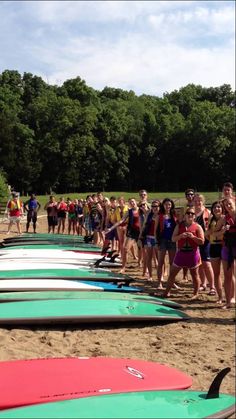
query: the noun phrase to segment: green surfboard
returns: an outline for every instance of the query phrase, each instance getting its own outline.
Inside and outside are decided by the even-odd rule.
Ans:
[[[36,292],[14,292],[0,293],[0,302],[26,301],[31,300],[37,300],[60,299],[95,299],[124,300],[145,302],[149,302],[167,306],[178,309],[183,307],[179,304],[169,300],[151,296],[138,294],[123,294],[119,296],[114,292],[106,292],[106,296],[103,292],[95,291],[97,292],[89,292],[85,291],[82,293],[79,291],[46,291],[40,292],[34,291]]]
[[[32,250],[39,249],[37,250],[50,249],[71,250],[75,251],[75,250],[87,252],[97,252],[101,253],[101,248],[97,246],[88,244],[76,244],[78,243],[73,244],[69,244],[63,243],[62,245],[58,244],[51,243],[45,244],[40,244],[34,243],[36,244],[30,244],[26,245],[24,244],[20,244],[16,246],[5,246],[0,249],[0,251],[6,250],[11,251],[15,251],[21,249],[25,249],[23,250],[30,249],[34,249]]]
[[[0,418],[19,418],[26,419],[47,418],[51,419],[92,418],[105,418],[109,419],[118,418],[130,418],[177,419],[181,419],[226,418],[235,412],[235,398],[227,394],[220,394],[218,398],[206,399],[206,393],[202,392],[183,390],[185,391],[153,391],[124,393],[96,396],[56,402],[35,405],[21,408],[9,409],[0,412]]]
[[[7,324],[42,324],[49,323],[53,324],[60,323],[81,322],[86,323],[93,322],[112,322],[116,321],[120,322],[129,321],[171,321],[186,320],[190,317],[183,312],[166,306],[156,304],[141,302],[133,300],[101,300],[89,298],[91,299],[69,299],[47,300],[0,303],[0,325]]]
[[[121,274],[100,268],[81,267],[73,269],[55,269],[57,268],[50,269],[50,264],[48,268],[38,269],[0,270],[0,280],[9,279],[43,278],[47,279],[51,278],[64,279],[75,279],[80,280],[80,279],[105,281],[114,282],[122,282],[129,283],[135,280],[127,275]]]

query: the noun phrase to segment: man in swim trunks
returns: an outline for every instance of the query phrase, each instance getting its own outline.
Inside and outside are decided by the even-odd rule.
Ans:
[[[39,202],[36,198],[36,195],[32,193],[29,200],[24,203],[24,209],[27,213],[27,217],[26,230],[27,234],[28,232],[31,220],[33,224],[33,230],[35,234],[36,232],[37,214],[41,206]]]

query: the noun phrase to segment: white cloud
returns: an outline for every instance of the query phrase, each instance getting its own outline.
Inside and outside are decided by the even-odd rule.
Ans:
[[[160,95],[164,92],[173,90],[190,83],[200,84],[204,86],[218,86],[225,83],[235,86],[235,27],[234,2],[226,1],[173,1],[35,1],[23,2],[0,2],[0,14],[4,17],[0,30],[0,54],[1,58],[0,71],[10,67],[21,72],[27,71],[40,75],[49,83],[61,84],[67,79],[79,76],[95,89],[101,89],[110,86],[134,90],[137,94],[146,93]]]

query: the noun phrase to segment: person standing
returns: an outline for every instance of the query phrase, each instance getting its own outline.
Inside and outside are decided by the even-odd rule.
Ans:
[[[44,208],[47,212],[48,229],[48,233],[55,233],[55,227],[56,227],[58,223],[58,219],[57,204],[54,194],[49,197],[49,201],[45,204]]]
[[[12,195],[12,199],[9,200],[7,204],[7,210],[9,218],[9,223],[8,227],[7,234],[8,235],[13,224],[16,223],[17,229],[19,235],[22,234],[21,229],[21,221],[23,214],[23,202],[20,200],[19,195],[17,192],[13,192]]]
[[[210,246],[209,252],[210,256],[210,259],[214,275],[214,282],[218,297],[217,303],[221,305],[223,301],[223,293],[221,275],[220,276],[222,262],[221,257],[224,230],[222,232],[221,228],[224,223],[225,216],[224,213],[224,209],[222,201],[216,201],[212,203],[211,210],[211,216],[209,224],[208,223],[208,228],[205,233],[205,237],[209,240]]]
[[[60,197],[57,206],[58,225],[58,227],[57,233],[58,233],[59,235],[62,227],[62,234],[64,234],[65,230],[65,224],[67,213],[67,204],[65,201],[64,197]]]
[[[200,285],[200,279],[198,273],[198,268],[201,263],[201,258],[200,254],[199,245],[202,245],[204,242],[204,233],[202,228],[199,224],[194,221],[195,213],[194,208],[191,207],[186,209],[184,219],[181,223],[177,224],[173,232],[172,241],[177,243],[177,250],[174,258],[173,263],[170,268],[170,273],[167,282],[166,288],[163,294],[164,299],[165,298],[169,297],[170,290],[174,284],[175,278],[178,273],[183,267],[189,268],[193,283],[193,295],[192,300],[196,299],[198,296]]]
[[[30,224],[32,221],[33,225],[33,229],[34,233],[36,233],[37,215],[38,212],[41,207],[40,203],[39,202],[36,198],[36,195],[32,193],[29,200],[24,203],[24,209],[27,213],[26,233],[28,233]]]
[[[215,295],[216,293],[214,283],[214,274],[210,259],[210,244],[209,240],[205,237],[204,244],[199,246],[200,250],[201,257],[202,263],[199,267],[199,274],[201,281],[200,291],[205,291],[207,287],[208,282],[210,289],[208,295]],[[203,195],[199,194],[195,194],[194,201],[194,207],[196,216],[195,221],[200,224],[205,234],[208,227],[210,216],[210,212],[205,206],[205,199]]]
[[[160,204],[160,200],[152,200],[151,208],[146,215],[141,231],[138,239],[143,241],[144,245],[146,260],[146,264],[148,271],[148,281],[153,281],[152,274],[152,262],[156,254],[156,247],[157,243],[156,238],[156,230],[157,226],[158,214]]]
[[[160,208],[157,220],[157,224],[156,233],[158,248],[158,264],[157,273],[158,287],[159,289],[163,288],[162,284],[166,253],[167,254],[168,252],[169,264],[171,267],[176,251],[176,243],[172,242],[172,237],[175,227],[177,223],[175,212],[175,205],[172,199],[168,198],[165,198],[160,205]]]

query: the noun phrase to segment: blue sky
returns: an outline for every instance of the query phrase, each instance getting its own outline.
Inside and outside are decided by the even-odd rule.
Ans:
[[[219,86],[225,83],[230,84],[235,90],[235,2],[230,0],[222,1],[53,1],[17,1],[0,1],[0,73],[6,69],[17,70],[22,74],[28,72],[40,76],[50,84],[61,85],[65,80],[79,76],[91,87],[101,90],[106,86],[134,91],[138,95],[144,93],[158,96],[182,87],[189,83],[200,84],[205,87]]]

